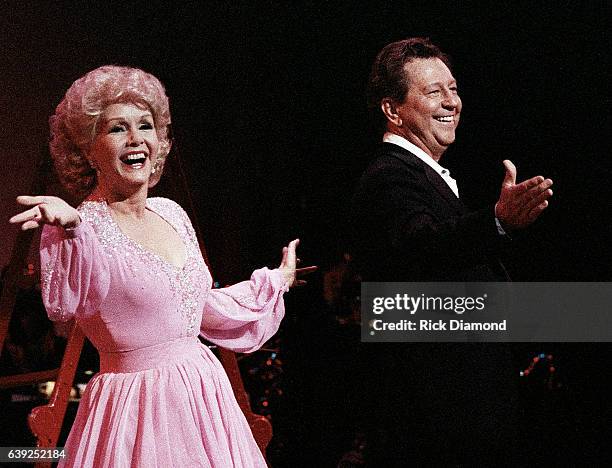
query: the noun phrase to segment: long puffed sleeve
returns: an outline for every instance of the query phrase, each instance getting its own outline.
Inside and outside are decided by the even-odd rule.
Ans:
[[[281,321],[284,316],[284,303],[282,295],[288,288],[280,271],[263,268],[253,272],[251,279],[226,288],[211,290],[205,305],[200,330],[204,338],[224,348],[239,352],[252,352],[260,348],[278,329]]]
[[[82,221],[76,229],[66,230],[60,227],[45,225],[41,237],[40,253],[42,273],[41,280],[42,298],[50,320],[66,321],[74,317],[85,317],[95,312],[106,296],[110,282],[109,266],[106,256],[102,251],[94,230],[88,222]]]

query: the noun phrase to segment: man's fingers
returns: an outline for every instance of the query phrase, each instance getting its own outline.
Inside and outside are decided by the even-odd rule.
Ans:
[[[544,177],[541,176],[537,176],[522,182],[514,187],[515,192],[520,194],[525,193],[537,187],[545,181]],[[549,180],[551,179],[546,179]]]
[[[531,204],[530,208],[531,208],[552,195],[552,190],[549,189],[552,185],[552,180],[546,179],[534,186],[533,186],[527,191],[523,193],[517,198],[517,202],[523,205]],[[545,194],[544,198],[540,199],[538,203],[537,201],[535,204],[531,203],[534,199],[539,199],[542,194]]]
[[[509,160],[504,160],[503,163],[505,170],[505,174],[504,179],[502,185],[510,187],[515,185],[516,181],[516,168],[513,163]]]
[[[553,195],[553,191],[551,189],[547,189],[537,194],[527,202],[525,206],[525,210],[529,212],[536,207],[541,204]]]
[[[549,188],[553,185],[553,181],[550,179],[546,179],[540,184],[541,188],[541,189],[545,189]]]
[[[547,207],[548,206],[548,202],[549,201],[545,200],[534,208],[529,212],[528,217],[529,223],[530,223],[534,222]]]
[[[534,222],[537,218],[548,205],[548,199],[553,195],[553,191],[550,188],[538,193],[533,188],[526,196],[535,193],[534,197],[525,199],[523,196],[524,202],[517,206],[517,219],[522,220],[521,224],[525,227]],[[548,186],[548,184],[544,184],[543,187]]]
[[[548,198],[552,197],[553,191],[549,188],[553,185],[553,181],[540,176],[533,177],[516,185],[516,168],[512,162],[504,159],[503,163],[506,171],[498,203],[495,206],[495,212],[497,217],[504,223],[514,229],[525,227],[533,222],[548,205]]]

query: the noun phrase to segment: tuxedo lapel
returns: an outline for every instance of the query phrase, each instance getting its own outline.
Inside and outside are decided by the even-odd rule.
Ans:
[[[465,212],[465,206],[461,201],[454,193],[448,185],[440,175],[425,163],[422,163],[427,177],[432,186],[445,198],[454,209],[461,213]]]
[[[455,194],[441,176],[437,172],[415,155],[409,151],[401,147],[391,143],[384,143],[386,150],[393,156],[399,159],[410,166],[423,172],[432,187],[447,201],[454,211],[463,214],[466,210],[465,206]]]

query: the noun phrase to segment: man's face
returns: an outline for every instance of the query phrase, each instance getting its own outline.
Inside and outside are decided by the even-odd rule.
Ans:
[[[458,125],[462,104],[457,91],[457,84],[451,72],[445,64],[437,57],[427,59],[417,59],[405,65],[405,70],[409,84],[409,89],[403,102],[396,106],[396,111],[401,119],[401,124],[398,129],[402,136],[423,150],[437,161],[455,139],[455,130]]]

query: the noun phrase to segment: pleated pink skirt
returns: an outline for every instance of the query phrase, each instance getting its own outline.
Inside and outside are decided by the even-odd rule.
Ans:
[[[200,343],[197,337],[187,337],[145,348],[121,353],[100,353],[100,372],[91,379],[81,400],[75,421],[66,444],[67,457],[58,465],[65,467],[213,467],[217,468],[240,467],[266,467],[265,461],[253,437],[247,422],[235,399],[230,383],[220,363],[208,348]]]

